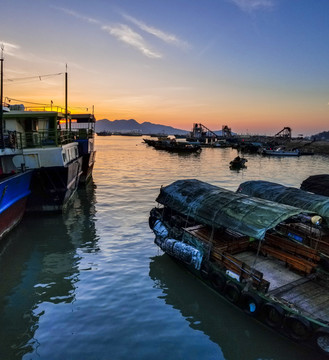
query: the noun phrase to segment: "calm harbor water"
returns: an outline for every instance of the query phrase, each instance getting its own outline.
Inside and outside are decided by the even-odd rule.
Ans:
[[[32,359],[63,360],[189,359],[264,360],[295,359],[308,360],[321,359],[318,355],[276,334],[231,305],[159,250],[153,242],[154,236],[148,226],[148,214],[153,206],[161,185],[166,185],[178,179],[195,178],[235,191],[241,182],[256,179],[279,182],[285,185],[299,187],[301,182],[310,175],[329,172],[329,158],[320,156],[293,158],[270,158],[247,154],[247,168],[241,171],[230,171],[229,162],[238,154],[232,149],[205,149],[199,154],[179,155],[156,150],[142,143],[142,137],[111,136],[96,138],[97,158],[92,183],[78,192],[71,205],[63,215],[39,216],[28,216],[7,238],[1,249],[0,264],[0,360]]]

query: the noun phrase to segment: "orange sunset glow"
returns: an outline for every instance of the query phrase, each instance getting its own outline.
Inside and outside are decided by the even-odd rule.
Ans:
[[[71,111],[90,111],[94,105],[96,120],[134,119],[140,123],[149,122],[190,130],[194,122],[201,122],[213,130],[218,130],[226,123],[237,133],[273,134],[284,126],[292,127],[294,134],[310,135],[327,129],[329,110],[328,62],[329,52],[323,44],[327,42],[328,23],[322,16],[320,9],[313,9],[314,16],[318,15],[316,23],[309,18],[309,11],[299,12],[299,21],[295,21],[294,7],[274,2],[221,1],[214,9],[201,7],[208,15],[201,18],[197,7],[187,13],[183,7],[176,8],[180,21],[170,21],[170,8],[153,13],[145,9],[134,14],[134,8],[116,8],[110,1],[104,9],[84,3],[77,8],[44,3],[28,5],[17,0],[16,23],[10,22],[10,8],[4,10],[4,20],[1,24],[1,41],[4,45],[5,69],[4,93],[5,97],[28,102],[64,106],[64,75],[66,64],[68,68],[68,100]],[[33,22],[41,21],[47,24],[42,31],[28,24],[27,17]]]

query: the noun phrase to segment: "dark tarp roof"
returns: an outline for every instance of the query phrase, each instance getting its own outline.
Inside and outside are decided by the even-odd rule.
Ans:
[[[87,114],[71,114],[71,119],[77,121],[77,123],[94,123],[96,120],[93,114],[89,114],[89,113]]]
[[[314,175],[309,177],[305,180],[302,183],[300,188],[303,190],[311,192],[319,195],[328,196],[329,198],[329,175],[327,174],[322,174],[320,175]]]
[[[316,213],[321,216],[329,223],[329,198],[321,195],[318,195],[292,187],[287,187],[276,183],[264,181],[248,181],[241,184],[238,189],[237,192],[256,197],[276,202],[293,206]]]
[[[302,213],[301,209],[260,199],[250,197],[243,194],[239,194],[210,184],[193,179],[189,180],[179,180],[167,186],[161,188],[160,193],[156,200],[159,203],[169,207],[180,213],[192,218],[197,222],[217,228],[224,226],[225,227],[238,232],[259,239],[263,239],[267,230],[274,227],[281,222],[295,215]]]

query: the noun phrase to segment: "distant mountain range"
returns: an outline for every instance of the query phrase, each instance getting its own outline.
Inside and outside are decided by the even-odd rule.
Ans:
[[[144,122],[140,124],[136,120],[132,119],[126,120],[124,119],[111,121],[107,119],[97,120],[95,127],[96,132],[102,132],[131,133],[148,134],[181,135],[185,135],[190,131],[174,128],[166,125],[154,124],[150,122]],[[329,140],[329,131],[325,131],[318,134],[312,135],[310,138],[313,140]],[[222,130],[215,130],[214,133],[220,136],[222,135]]]
[[[325,141],[329,140],[329,131],[324,131],[322,132],[311,136],[312,141],[313,140],[327,140]]]
[[[111,121],[107,119],[97,120],[95,127],[96,132],[101,132],[105,131],[109,132],[130,133],[134,132],[142,134],[154,134],[177,135],[187,135],[188,131],[180,129],[174,128],[170,126],[155,124],[148,122],[138,123],[135,119],[123,120],[117,120]]]

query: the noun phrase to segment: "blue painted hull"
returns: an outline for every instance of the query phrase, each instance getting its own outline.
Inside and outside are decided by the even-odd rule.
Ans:
[[[4,235],[8,233],[12,228],[18,224],[24,214],[26,201],[31,192],[30,189],[30,184],[32,175],[32,171],[27,171],[22,173],[11,175],[0,179],[0,239],[2,239]]]

